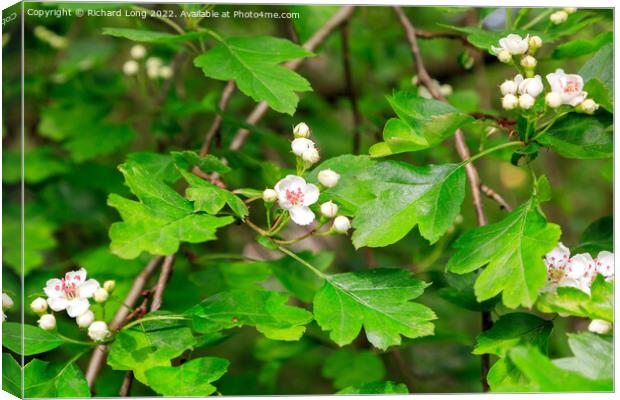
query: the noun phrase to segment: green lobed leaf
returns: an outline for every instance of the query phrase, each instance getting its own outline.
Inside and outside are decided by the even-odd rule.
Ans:
[[[195,151],[172,151],[171,154],[174,160],[174,163],[180,168],[186,170],[195,167],[199,167],[202,171],[207,173],[212,172],[216,172],[220,174],[226,174],[233,170],[225,164],[217,157],[210,154],[207,154],[201,157]]]
[[[22,371],[18,362],[8,353],[2,352],[2,390],[12,394],[17,397],[22,397],[22,379],[21,381]]]
[[[408,394],[409,392],[407,386],[404,384],[397,384],[390,381],[383,382],[376,382],[353,386],[343,389],[336,393],[340,395],[352,395],[375,394]]]
[[[251,97],[256,101],[266,101],[269,106],[276,111],[293,115],[297,106],[299,99],[295,92],[311,91],[311,87],[308,81],[297,73],[278,64],[285,61],[297,59],[314,55],[301,47],[285,39],[266,36],[257,37],[237,37],[225,39],[221,39],[219,44],[194,59],[194,65],[202,70],[207,77],[222,80],[234,80],[238,88],[245,94]]]
[[[244,219],[249,213],[248,207],[242,200],[234,194],[227,190],[219,187],[185,170],[181,170],[181,174],[190,186],[186,190],[186,197],[190,200],[194,202],[194,211],[203,211],[213,215],[219,213],[226,204],[239,218]]]
[[[233,217],[215,217],[210,215],[195,213],[191,202],[185,199],[164,183],[150,175],[143,167],[133,162],[128,162],[118,167],[125,177],[125,183],[140,201],[133,201],[114,194],[108,196],[108,205],[116,208],[124,222],[117,222],[111,225],[109,233],[111,240],[110,248],[113,253],[123,258],[135,258],[145,251],[152,254],[167,255],[175,253],[179,249],[180,242],[199,243],[215,239],[216,230],[233,222]]]
[[[82,372],[72,360],[65,364],[55,363],[49,363],[38,359],[34,359],[24,366],[24,394],[26,398],[44,397],[47,398],[70,397],[90,397],[90,393],[87,382]]]
[[[188,349],[192,349],[197,343],[190,328],[183,321],[173,320],[151,320],[120,331],[113,342],[109,347],[107,362],[110,367],[115,370],[131,370],[139,381],[148,385],[149,381],[146,375],[146,371],[156,366],[170,367],[170,360],[179,356]],[[165,312],[149,313],[145,316],[166,316]]]
[[[542,144],[551,148],[559,154],[566,158],[587,159],[599,159],[613,157],[613,128],[610,115],[596,115],[590,116],[571,113],[559,119],[546,133],[537,140]]]
[[[433,334],[434,328],[430,321],[436,318],[432,310],[424,305],[410,301],[420,296],[429,284],[412,278],[409,270],[377,268],[373,269],[327,276],[323,286],[315,296],[313,304],[313,310],[316,321],[322,329],[330,332],[330,338],[340,346],[350,343],[357,337],[363,326],[370,344],[382,350],[401,343],[401,335],[410,338],[414,338]]]
[[[15,353],[22,354],[22,326],[23,328],[23,338],[24,350],[23,355],[28,356],[46,352],[55,349],[66,342],[56,335],[33,325],[10,322],[6,322],[2,324],[2,345],[6,347]]]
[[[613,290],[614,285],[613,281],[606,282],[602,275],[598,275],[591,285],[591,296],[576,288],[570,287],[558,287],[556,292],[548,292],[541,295],[536,305],[540,311],[549,313],[553,312],[581,317],[585,317],[593,319],[602,319],[613,323]]]
[[[575,334],[568,334],[568,343],[574,355],[573,357],[557,359],[553,360],[553,363],[560,368],[577,372],[591,379],[613,379],[614,359],[614,351],[611,337],[604,337],[586,331]]]
[[[341,349],[332,353],[326,360],[321,372],[324,377],[329,378],[333,380],[333,384],[336,389],[343,389],[351,386],[355,386],[380,381],[385,377],[386,371],[383,362],[379,356],[372,352],[368,351],[354,351],[350,349]]]
[[[247,289],[243,290],[231,290],[219,293],[206,299],[201,303],[188,310],[186,314],[193,316],[193,326],[196,331],[203,333],[211,333],[226,329],[248,325],[255,326],[257,330],[270,339],[277,340],[299,340],[305,330],[305,325],[312,321],[312,314],[302,308],[290,306],[286,304],[288,297],[285,293],[272,292],[256,289]]]
[[[600,251],[608,251],[613,252],[613,216],[607,216],[597,220],[590,224],[582,234],[577,245],[571,250],[575,254],[586,252],[590,253],[595,258]]]
[[[381,157],[404,152],[420,151],[437,145],[447,138],[453,135],[456,129],[473,119],[445,102],[423,98],[412,92],[399,91],[387,97],[388,101],[398,117],[389,119],[384,128],[383,134],[384,142],[377,143],[370,148],[369,152],[372,157]]]
[[[532,314],[522,313],[510,313],[502,316],[493,324],[492,328],[481,333],[476,339],[476,344],[472,354],[493,354],[501,357],[505,357],[508,351],[512,348],[518,345],[530,344],[535,346],[545,353],[546,353],[549,336],[553,327],[553,323],[538,317]]]
[[[459,238],[453,245],[458,251],[450,258],[447,267],[449,271],[460,274],[470,272],[482,267],[487,266],[477,279],[474,287],[477,299],[481,301],[491,298],[502,292],[502,301],[507,307],[514,308],[520,305],[531,308],[538,295],[538,290],[545,286],[547,277],[546,268],[541,258],[556,245],[561,233],[558,225],[548,223],[539,208],[539,199],[534,197],[514,210],[499,222],[471,230]]]
[[[328,160],[315,169],[315,171],[329,168],[342,175],[339,184],[334,188],[328,190],[323,195],[328,196],[344,206],[342,210],[354,215],[352,225],[355,230],[351,239],[356,247],[383,247],[397,242],[417,225],[423,238],[434,244],[452,225],[454,220],[459,213],[465,194],[465,173],[461,164],[428,165],[420,167],[397,161],[372,162],[368,157],[347,155]]]
[[[175,166],[173,158],[169,155],[150,152],[135,152],[127,155],[127,160],[133,163],[139,164],[143,168],[152,176],[156,179],[161,180],[165,182],[172,183],[176,182],[181,177]]]
[[[199,32],[191,32],[184,34],[174,34],[166,32],[138,29],[125,28],[105,27],[102,34],[106,35],[123,38],[133,41],[148,43],[170,44],[195,39],[200,37],[209,36],[210,32],[205,31]]]
[[[593,53],[608,43],[613,43],[613,32],[603,32],[592,39],[580,39],[569,41],[558,46],[553,50],[552,57],[558,59],[569,58],[573,58]]]
[[[191,360],[177,367],[161,366],[154,367],[149,369],[145,372],[149,386],[156,392],[164,396],[208,396],[214,393],[217,389],[211,383],[217,380],[226,373],[229,364],[228,360],[214,357],[204,357]]]

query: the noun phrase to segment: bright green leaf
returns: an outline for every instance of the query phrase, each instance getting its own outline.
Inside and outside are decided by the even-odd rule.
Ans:
[[[26,398],[43,397],[47,398],[70,397],[90,397],[90,393],[87,382],[81,370],[80,370],[73,361],[63,364],[50,363],[36,359],[34,359],[24,366],[24,393]]]
[[[210,384],[226,373],[229,363],[226,359],[211,357],[203,357],[188,361],[188,362],[177,367],[161,366],[151,368],[146,370],[147,384],[156,392],[164,396],[208,396],[216,391],[216,387]]]
[[[186,194],[188,199],[194,202],[194,211],[204,211],[210,214],[216,214],[220,212],[224,205],[228,205],[233,212],[239,217],[243,219],[249,214],[248,208],[242,200],[234,194],[227,190],[219,187],[185,170],[181,170],[181,174],[190,185],[186,190]]]
[[[12,322],[7,322],[2,324],[2,345],[19,354],[22,354],[22,326],[23,328],[24,355],[27,356],[46,352],[54,349],[65,343],[63,339],[54,334],[32,325]]]
[[[595,52],[607,43],[613,43],[613,32],[603,32],[592,39],[579,39],[567,42],[555,47],[552,56],[557,59],[568,58],[574,58]]]
[[[357,337],[363,326],[370,343],[382,350],[401,343],[401,335],[412,338],[433,334],[434,328],[430,321],[436,318],[432,310],[426,306],[409,301],[420,296],[428,284],[412,278],[410,272],[400,269],[390,269],[378,268],[373,269],[327,276],[323,286],[315,296],[313,309],[316,321],[323,330],[330,331],[330,338],[340,346],[350,343]]]
[[[169,155],[150,152],[137,152],[135,153],[131,153],[127,155],[127,160],[133,163],[139,164],[143,168],[152,176],[156,179],[161,180],[165,182],[172,183],[176,182],[181,177],[175,166],[173,158]]]
[[[115,223],[110,227],[111,251],[122,258],[135,258],[145,251],[152,254],[167,255],[175,253],[178,249],[181,242],[198,243],[215,239],[216,229],[234,222],[232,217],[216,217],[209,215],[194,213],[193,205],[164,183],[154,178],[139,164],[128,162],[118,167],[124,176],[126,184],[140,201],[129,200],[115,194],[109,195],[108,204],[117,209],[124,221]]]
[[[266,101],[269,106],[276,111],[293,115],[299,100],[295,92],[302,92],[312,90],[309,82],[297,73],[278,64],[285,61],[311,56],[312,54],[296,44],[284,39],[266,36],[257,37],[241,37],[221,39],[219,44],[194,59],[195,66],[201,68],[206,76],[212,78],[220,80],[234,80],[238,88],[256,101]]]
[[[17,397],[22,398],[22,382],[21,378],[22,372],[21,368],[18,362],[8,353],[2,352],[2,390],[10,393]]]
[[[489,299],[502,292],[503,303],[512,309],[520,305],[530,307],[534,304],[539,290],[545,285],[547,277],[546,268],[541,258],[556,245],[561,233],[558,225],[548,223],[539,209],[538,200],[535,196],[514,210],[500,222],[477,228],[466,233],[453,244],[458,251],[449,259],[447,270],[460,274],[473,271],[487,265],[476,281],[475,292],[479,301]]]
[[[201,157],[194,151],[184,151],[180,152],[174,150],[171,154],[176,165],[180,168],[186,170],[195,167],[197,167],[205,173],[214,172],[221,174],[225,174],[231,171],[231,168],[225,164],[217,157],[210,154],[207,154]]]

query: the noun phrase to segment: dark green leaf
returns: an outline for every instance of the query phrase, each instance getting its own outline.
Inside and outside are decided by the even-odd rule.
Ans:
[[[502,316],[494,323],[491,329],[483,332],[477,337],[477,342],[472,354],[493,354],[501,357],[505,357],[507,352],[512,348],[518,345],[526,344],[530,344],[539,348],[542,352],[546,353],[549,336],[553,327],[553,322],[542,319],[532,314],[522,313],[511,313]]]
[[[542,144],[548,146],[561,155],[568,158],[585,159],[596,159],[612,157],[613,153],[613,127],[611,123],[611,119],[609,115],[586,116],[581,114],[571,113],[561,118],[545,133],[537,140]]]
[[[295,92],[302,92],[312,90],[309,82],[297,73],[277,64],[286,61],[311,56],[312,54],[296,44],[284,39],[266,36],[257,37],[241,37],[221,39],[219,44],[194,59],[195,66],[201,68],[206,76],[212,78],[220,80],[234,80],[238,88],[256,101],[266,101],[269,106],[276,111],[293,115],[299,99]]]
[[[103,34],[118,37],[125,38],[134,41],[148,43],[164,43],[168,44],[173,43],[195,39],[201,37],[207,36],[211,33],[205,31],[201,32],[190,32],[182,35],[165,32],[146,30],[141,29],[119,28],[105,27],[107,28],[103,28]]]
[[[187,170],[192,168],[197,167],[205,173],[214,172],[221,174],[225,174],[230,172],[231,168],[226,165],[217,157],[210,154],[207,154],[201,158],[195,151],[184,151],[180,152],[174,151],[171,154],[174,160],[174,162],[179,168]]]
[[[578,39],[561,44],[554,49],[552,56],[557,59],[568,58],[573,58],[592,53],[596,51],[606,44],[613,42],[613,32],[603,32],[592,39]]]
[[[320,288],[323,281],[307,268],[296,261],[288,257],[284,257],[279,260],[270,263],[271,269],[276,277],[288,291],[296,297],[301,300],[308,303],[312,302],[315,294]],[[307,252],[299,252],[298,256],[310,263],[321,271],[325,271],[332,263],[335,257],[334,253],[328,252],[322,252],[314,254]]]
[[[377,382],[348,387],[336,393],[342,395],[344,394],[349,395],[377,394],[408,394],[409,392],[406,385],[402,384],[396,384],[389,381],[383,382]]]
[[[606,86],[610,93],[613,93],[614,88],[613,77],[613,67],[614,63],[613,54],[613,43],[609,43],[598,50],[591,59],[586,62],[580,70],[579,73],[583,78],[586,83],[593,78],[597,78]]]
[[[382,380],[385,376],[386,372],[383,362],[379,356],[369,351],[355,351],[348,349],[341,349],[332,353],[325,362],[322,369],[322,375],[333,380],[333,384],[336,389],[342,389],[351,386],[357,386]]]
[[[161,366],[154,367],[146,370],[147,384],[156,392],[164,396],[208,396],[215,392],[217,388],[210,384],[226,373],[229,364],[228,360],[214,357],[203,357],[188,361],[188,362],[177,367]]]
[[[584,89],[588,94],[588,98],[592,99],[604,109],[612,114],[614,112],[613,103],[613,99],[612,92],[597,78],[592,78],[585,84]]]
[[[613,252],[613,216],[606,216],[595,221],[589,225],[580,237],[578,245],[571,250],[575,254],[585,252],[589,253],[595,258],[600,251],[608,251]]]

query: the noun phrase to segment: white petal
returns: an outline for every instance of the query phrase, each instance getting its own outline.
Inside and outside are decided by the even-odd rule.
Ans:
[[[98,282],[94,279],[89,279],[89,280],[83,283],[79,286],[79,296],[84,298],[88,298],[92,297],[94,293],[100,286]]]
[[[312,210],[308,207],[302,206],[294,206],[289,211],[292,219],[296,224],[304,226],[310,224],[315,220],[315,215]]]
[[[275,189],[278,194],[284,192],[288,189],[292,189],[292,187],[303,187],[306,183],[304,179],[298,176],[294,175],[288,175],[282,179],[275,185]]]
[[[88,299],[79,298],[69,301],[67,308],[67,312],[70,317],[76,317],[82,314],[88,310],[90,305]]]
[[[308,206],[313,204],[318,200],[320,192],[317,186],[313,184],[307,184],[305,189],[303,205]]]
[[[61,280],[57,279],[54,278],[47,281],[46,285],[47,286],[43,289],[45,293],[49,298],[64,297],[64,293],[62,291],[62,284]]]
[[[69,304],[69,302],[66,298],[62,297],[51,297],[47,299],[48,304],[52,310],[57,311],[61,311],[67,308]]]

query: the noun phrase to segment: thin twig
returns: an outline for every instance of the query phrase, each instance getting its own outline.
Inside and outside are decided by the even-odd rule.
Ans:
[[[337,12],[318,30],[306,41],[302,47],[308,51],[314,51],[329,35],[335,29],[352,16],[355,6],[344,6]],[[245,121],[246,125],[255,125],[260,121],[268,109],[268,105],[265,101],[261,101],[253,110]],[[251,131],[244,128],[237,130],[229,148],[235,151],[239,150],[244,144]],[[285,63],[283,66],[292,70],[296,70],[305,59],[301,58]]]
[[[159,256],[154,256],[149,262],[142,271],[135,279],[131,289],[123,302],[128,307],[122,306],[120,307],[110,323],[108,327],[112,330],[118,330],[123,324],[126,318],[129,314],[133,306],[140,296],[146,282],[157,266],[163,257]],[[105,362],[107,349],[106,345],[98,345],[93,351],[85,376],[89,386],[89,389],[93,392],[96,378],[102,366]]]
[[[497,202],[500,206],[503,209],[509,212],[513,211],[512,210],[512,207],[506,202],[504,198],[491,188],[487,186],[484,184],[480,184],[480,190],[486,195],[490,198]]]
[[[440,38],[456,40],[460,41],[464,45],[470,47],[474,47],[468,40],[466,36],[457,33],[447,32],[432,32],[428,31],[416,30],[416,37],[423,39],[433,39]]]
[[[211,144],[213,140],[216,136],[220,129],[223,117],[222,118],[222,114],[226,108],[233,93],[235,89],[235,83],[233,79],[227,82],[222,93],[218,106],[218,112],[215,117],[210,128],[205,136],[202,146],[200,150],[200,157],[204,157],[209,151]]]
[[[349,41],[349,25],[348,21],[344,21],[341,26],[342,57],[346,88],[347,95],[351,104],[351,108],[353,117],[353,135],[352,154],[360,154],[361,138],[361,132],[362,116],[359,109],[355,89],[353,82]]]
[[[395,6],[394,9],[406,34],[416,66],[419,80],[428,90],[435,99],[446,101],[440,92],[432,80],[426,69],[417,44],[416,34],[416,30],[400,7]],[[480,181],[478,172],[472,163],[468,163],[465,168],[472,195],[472,202],[476,212],[478,225],[483,226],[487,224],[487,220],[482,203],[480,191]],[[460,158],[464,161],[470,159],[470,153],[465,141],[461,129],[457,129],[455,133],[455,145]],[[489,367],[489,355],[487,354],[481,356],[481,380],[483,391],[487,392],[489,389],[487,378]],[[489,312],[483,311],[481,314],[481,327],[483,331],[490,329],[492,323]]]
[[[172,270],[173,262],[174,264],[175,254],[166,256],[163,262],[162,267],[157,284],[154,290],[153,299],[151,303],[150,310],[151,312],[159,310],[163,301],[163,294]]]
[[[122,397],[126,397],[129,395],[133,381],[133,371],[129,370],[130,371],[127,371],[124,377],[123,382],[119,391],[119,396]]]

